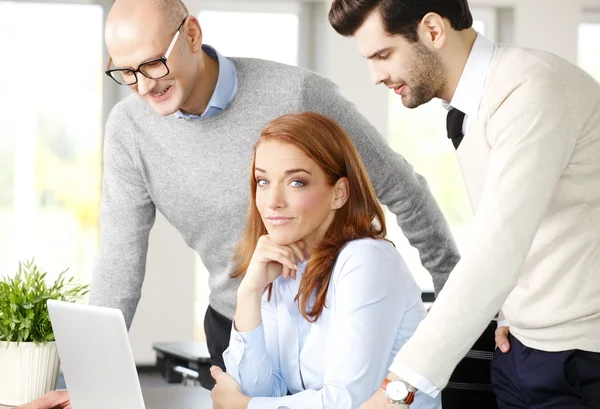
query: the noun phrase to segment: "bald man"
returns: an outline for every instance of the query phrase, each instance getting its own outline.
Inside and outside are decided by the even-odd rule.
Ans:
[[[104,143],[103,187],[100,219],[101,241],[93,276],[90,303],[122,309],[129,327],[136,310],[144,277],[148,238],[157,207],[179,231],[189,246],[197,251],[209,272],[210,304],[205,317],[205,329],[212,363],[223,368],[222,353],[228,346],[236,300],[238,281],[230,279],[232,250],[242,230],[248,203],[248,180],[253,146],[265,124],[284,114],[303,111],[317,112],[336,120],[351,136],[361,155],[380,201],[396,214],[398,223],[412,245],[419,250],[422,263],[431,274],[437,293],[460,258],[447,224],[425,182],[402,157],[390,149],[385,140],[351,103],[344,99],[332,82],[304,69],[256,59],[226,58],[202,41],[202,32],[198,21],[179,0],[118,0],[111,9],[106,25],[105,39],[111,58],[106,73],[136,93],[114,106],[107,122]],[[48,408],[56,404],[68,405],[68,397],[65,392],[48,394],[35,408]]]

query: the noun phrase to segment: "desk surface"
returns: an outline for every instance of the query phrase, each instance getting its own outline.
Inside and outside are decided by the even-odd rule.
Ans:
[[[143,388],[143,392],[146,409],[212,409],[212,402],[210,396],[210,391],[198,386],[196,387],[171,386],[167,387]],[[0,409],[9,409],[9,407],[0,405]]]

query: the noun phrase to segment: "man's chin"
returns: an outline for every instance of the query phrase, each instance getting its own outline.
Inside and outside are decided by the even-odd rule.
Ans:
[[[173,114],[178,111],[178,108],[173,104],[169,104],[167,101],[163,102],[157,103],[153,101],[146,101],[151,107],[154,111],[157,114],[161,116],[168,116]]]

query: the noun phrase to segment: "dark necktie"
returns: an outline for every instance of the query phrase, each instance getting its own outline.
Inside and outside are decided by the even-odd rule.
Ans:
[[[457,150],[464,136],[462,131],[465,114],[459,110],[454,108],[448,112],[447,117],[447,128],[448,138],[450,138],[455,148]]]

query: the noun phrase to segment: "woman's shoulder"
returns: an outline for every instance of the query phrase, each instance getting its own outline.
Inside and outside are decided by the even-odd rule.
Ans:
[[[360,288],[377,290],[382,287],[390,287],[406,295],[413,292],[420,296],[420,289],[406,264],[398,251],[391,242],[381,239],[364,238],[350,241],[342,248],[335,263],[332,276],[332,282],[335,287],[344,280],[349,280]]]
[[[407,266],[400,254],[391,242],[383,239],[362,238],[350,241],[343,246],[337,258],[334,270],[334,275],[339,275],[352,270],[364,268],[376,268],[378,271],[411,276]]]
[[[395,247],[390,241],[382,239],[363,238],[350,241],[343,246],[338,256],[338,261],[352,259],[357,260],[365,260],[365,261],[384,258],[385,260],[389,259],[391,261],[403,261],[399,253]]]

